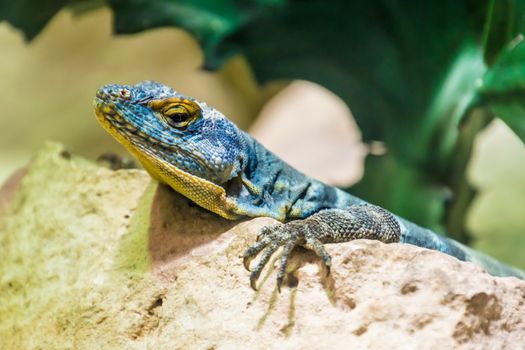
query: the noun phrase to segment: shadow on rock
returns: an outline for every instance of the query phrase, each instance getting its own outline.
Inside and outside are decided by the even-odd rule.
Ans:
[[[165,185],[159,185],[154,195],[151,210],[148,244],[150,258],[153,263],[164,262],[178,258],[189,253],[194,249],[216,239],[223,233],[231,229],[237,222],[224,219],[203,209],[181,195],[175,192]]]

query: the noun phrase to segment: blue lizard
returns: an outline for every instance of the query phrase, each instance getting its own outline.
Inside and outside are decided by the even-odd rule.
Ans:
[[[348,193],[306,176],[290,166],[266,149],[248,134],[242,131],[222,114],[205,103],[179,93],[169,87],[157,82],[144,82],[133,85],[108,85],[98,90],[94,102],[97,118],[103,127],[137,157],[153,178],[169,186],[204,208],[231,220],[247,217],[272,217],[281,223],[262,228],[257,242],[244,252],[244,266],[250,270],[250,261],[260,254],[260,259],[251,271],[250,284],[255,290],[258,277],[270,258],[279,248],[283,247],[277,274],[277,286],[281,287],[290,253],[297,244],[312,250],[322,259],[329,273],[331,258],[322,244],[342,242],[361,238],[376,239],[386,243],[406,243],[443,252],[464,261],[470,261],[484,268],[492,275],[525,278],[523,271],[507,266],[494,259],[397,216],[377,206],[372,205]]]

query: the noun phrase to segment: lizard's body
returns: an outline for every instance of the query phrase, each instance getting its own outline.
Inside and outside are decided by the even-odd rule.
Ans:
[[[186,97],[159,83],[145,82],[133,86],[109,85],[100,89],[95,100],[96,113],[100,123],[139,160],[154,178],[168,185],[201,206],[228,219],[265,216],[273,218],[285,224],[268,227],[262,230],[259,241],[245,252],[245,266],[249,265],[250,260],[261,252],[261,259],[253,270],[251,280],[253,288],[262,269],[277,248],[284,247],[278,274],[278,284],[281,284],[290,251],[298,244],[314,250],[329,267],[330,259],[322,244],[361,238],[377,239],[387,243],[393,242],[408,243],[442,252],[480,265],[493,275],[525,277],[523,272],[500,263],[459,243],[436,234],[340,190],[308,177],[290,166],[262,146],[248,134],[240,130],[217,110],[193,99]]]

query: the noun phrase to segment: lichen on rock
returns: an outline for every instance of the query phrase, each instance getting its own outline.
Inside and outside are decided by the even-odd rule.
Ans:
[[[59,144],[48,143],[25,169],[0,192],[0,349],[184,349],[279,348],[288,349],[351,348],[404,349],[408,347],[434,349],[519,348],[525,344],[525,282],[512,278],[494,278],[477,267],[437,252],[411,246],[362,240],[326,246],[333,259],[332,275],[326,279],[314,254],[298,249],[292,260],[288,287],[278,294],[272,263],[263,275],[259,292],[252,291],[240,258],[244,249],[253,242],[259,228],[274,221],[266,217],[240,222],[227,221],[192,204],[186,199],[154,181],[142,170],[110,170],[70,154]]]

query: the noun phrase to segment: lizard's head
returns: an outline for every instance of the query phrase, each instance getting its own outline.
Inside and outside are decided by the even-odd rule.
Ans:
[[[193,196],[187,194],[188,182],[197,181],[196,187],[217,185],[219,187],[237,175],[242,165],[242,151],[244,147],[244,140],[237,128],[217,110],[192,98],[184,96],[169,87],[156,82],[143,82],[132,86],[126,85],[107,85],[98,90],[94,102],[97,117],[100,124],[133,154],[137,157],[152,176],[186,195],[201,205]]]

